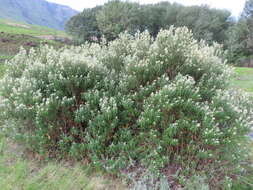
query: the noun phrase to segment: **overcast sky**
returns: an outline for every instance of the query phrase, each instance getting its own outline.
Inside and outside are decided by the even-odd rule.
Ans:
[[[234,16],[238,16],[241,13],[244,6],[245,0],[168,0],[170,2],[177,2],[184,5],[196,5],[207,4],[211,7],[225,9],[230,10]],[[81,11],[85,8],[90,8],[103,4],[109,0],[48,0],[46,1],[54,2],[60,4],[68,5],[74,9]],[[156,3],[162,1],[162,0],[131,0],[132,1],[138,2],[143,4],[144,3]],[[164,1],[166,1],[167,0],[163,0]]]

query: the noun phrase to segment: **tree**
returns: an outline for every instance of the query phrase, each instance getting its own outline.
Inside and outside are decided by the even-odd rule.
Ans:
[[[246,35],[244,37],[246,43],[245,44],[245,50],[248,54],[252,54],[253,52],[253,0],[247,0],[244,7],[240,22],[246,24],[243,29],[244,29],[244,33],[242,34]]]
[[[101,36],[101,34],[99,30],[96,18],[96,14],[100,9],[100,7],[96,7],[92,9],[83,9],[85,10],[81,13],[73,17],[67,22],[66,27],[66,31],[74,37],[74,38],[77,42],[92,41],[99,39]]]
[[[210,45],[214,41],[220,43],[224,43],[226,36],[226,32],[231,24],[232,23],[228,20],[231,14],[229,11],[222,10],[212,9],[207,6],[192,6],[190,7],[184,7],[184,9],[178,13],[176,24],[176,26],[186,26],[193,31],[194,37],[199,40],[203,39],[207,41]]]
[[[146,5],[142,6],[142,17],[143,21],[142,23],[143,27],[140,27],[144,30],[148,30],[153,37],[157,37],[156,36],[162,28],[166,28],[166,27],[168,24],[165,19],[167,18],[166,16],[168,7],[171,7],[171,4],[167,2],[164,2],[153,5]]]
[[[227,36],[225,35],[231,23],[229,19],[230,15],[229,11],[213,9],[207,6],[196,6],[186,7],[177,3],[172,4],[168,2],[163,2],[155,4],[143,5],[126,1],[112,0],[100,7],[92,9],[86,9],[80,14],[72,18],[67,25],[68,32],[83,42],[90,39],[93,35],[99,38],[102,34],[109,41],[110,41],[118,37],[121,32],[127,31],[131,34],[134,34],[138,31],[143,31],[148,30],[152,37],[156,37],[158,33],[161,29],[168,29],[171,25],[180,26],[186,26],[193,31],[195,38],[199,40],[204,39],[210,44],[211,44],[215,41],[223,44]]]
[[[102,8],[97,14],[96,17],[98,24],[98,26],[103,35],[109,40],[112,40],[118,37],[119,34],[124,31],[128,31],[130,33],[134,33],[138,31],[139,30],[138,21],[138,17],[137,17],[139,9],[139,5],[136,3],[123,2],[119,0],[114,0],[105,4]]]
[[[229,61],[233,62],[237,62],[238,60],[239,59],[251,56],[253,52],[253,0],[247,0],[244,7],[243,11],[237,23],[236,23],[229,29],[228,36],[228,40],[226,41],[226,45],[228,49],[228,57]]]

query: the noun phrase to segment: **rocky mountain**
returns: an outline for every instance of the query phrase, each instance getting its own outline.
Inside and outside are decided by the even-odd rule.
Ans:
[[[0,0],[0,18],[8,19],[18,21],[25,22],[29,24],[33,24],[37,25],[46,26],[51,28],[60,29],[64,29],[64,25],[67,20],[74,15],[78,13],[78,11],[74,10],[70,7],[54,3],[48,2],[44,0]]]

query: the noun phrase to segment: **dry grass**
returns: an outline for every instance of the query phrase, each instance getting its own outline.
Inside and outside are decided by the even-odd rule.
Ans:
[[[1,190],[46,190],[105,190],[122,190],[126,189],[124,185],[117,179],[113,180],[107,177],[103,174],[99,172],[95,172],[88,171],[88,166],[84,166],[78,163],[73,166],[65,162],[55,162],[51,161],[42,163],[36,160],[27,159],[24,155],[25,152],[22,147],[15,144],[6,138],[2,136],[0,139],[0,184]]]

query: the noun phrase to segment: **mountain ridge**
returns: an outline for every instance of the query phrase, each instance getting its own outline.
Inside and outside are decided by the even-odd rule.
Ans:
[[[52,28],[63,30],[65,24],[67,20],[79,12],[65,5],[61,5],[56,3],[49,2],[45,0],[0,0],[0,18],[7,19],[24,22],[30,24],[45,26]]]

